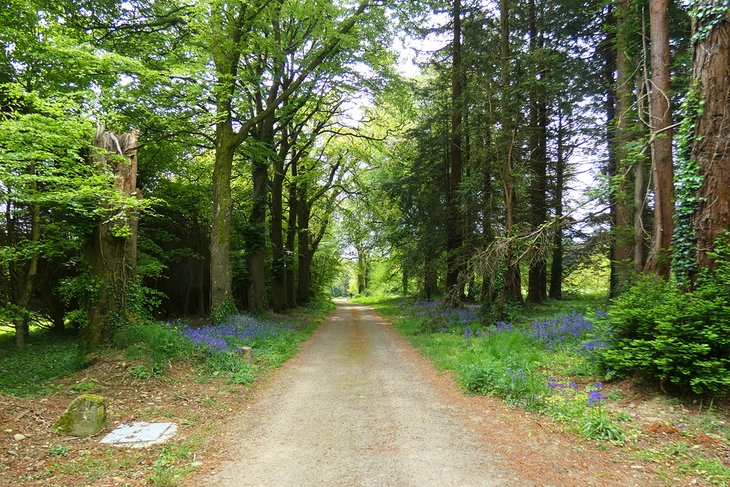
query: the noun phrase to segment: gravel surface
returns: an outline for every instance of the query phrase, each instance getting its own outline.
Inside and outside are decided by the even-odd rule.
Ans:
[[[413,361],[414,351],[390,326],[369,308],[348,303],[339,303],[337,309],[289,364],[261,392],[248,411],[231,425],[226,445],[221,448],[226,458],[200,477],[190,480],[190,485],[229,486],[454,486],[535,485],[520,479],[514,471],[498,464],[494,456],[484,448],[479,434],[467,426],[474,412],[464,411],[443,398],[421,364]]]

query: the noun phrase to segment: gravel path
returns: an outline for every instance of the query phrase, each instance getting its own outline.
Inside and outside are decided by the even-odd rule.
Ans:
[[[518,479],[514,472],[498,465],[476,432],[466,426],[473,413],[444,400],[422,365],[413,362],[414,350],[368,307],[339,302],[337,309],[305,345],[299,355],[289,363],[259,395],[246,413],[231,426],[229,437],[232,444],[223,448],[227,458],[203,478],[192,479],[192,485],[229,486],[457,486],[533,485]]]

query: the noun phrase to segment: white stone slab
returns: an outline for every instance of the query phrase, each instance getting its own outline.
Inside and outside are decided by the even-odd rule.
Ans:
[[[153,423],[137,422],[129,424],[122,424],[106,435],[100,442],[103,443],[134,448],[139,448],[165,442],[174,436],[177,430],[177,425],[173,423]]]

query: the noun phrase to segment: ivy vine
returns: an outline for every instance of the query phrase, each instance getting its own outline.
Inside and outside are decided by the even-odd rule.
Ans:
[[[696,22],[696,30],[693,35],[692,41],[696,42],[707,38],[715,27],[721,22],[726,19],[730,10],[730,0],[715,0],[707,2],[696,2],[696,5],[691,14]]]
[[[703,101],[698,97],[699,90],[698,83],[694,83],[690,88],[682,105],[683,118],[677,136],[677,142],[678,152],[675,176],[675,228],[673,238],[673,268],[678,285],[682,288],[688,288],[690,275],[697,270],[697,262],[695,256],[696,235],[692,227],[692,218],[701,201],[699,194],[703,181],[700,164],[691,158],[692,148],[694,140],[696,122],[703,112]]]

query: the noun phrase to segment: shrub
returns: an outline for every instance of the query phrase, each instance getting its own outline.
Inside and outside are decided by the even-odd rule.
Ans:
[[[649,277],[639,278],[634,286],[616,300],[607,317],[609,326],[613,331],[613,348],[602,350],[600,355],[604,367],[620,374],[636,373],[650,380],[659,381],[661,386],[671,385],[680,391],[690,391],[696,394],[722,394],[730,390],[730,300],[727,293],[729,282],[723,282],[722,273],[703,276],[696,291],[683,293],[672,283]]]
[[[174,325],[149,321],[124,326],[115,336],[115,344],[120,347],[127,348],[128,355],[132,358],[143,358],[148,360],[152,365],[153,372],[160,373],[164,371],[172,361],[181,359],[191,356],[193,349],[192,345],[179,334]]]

